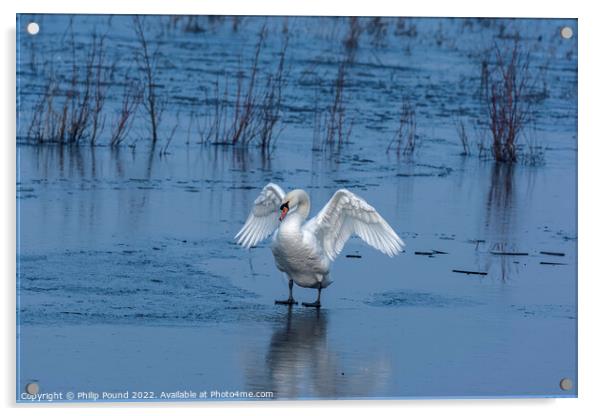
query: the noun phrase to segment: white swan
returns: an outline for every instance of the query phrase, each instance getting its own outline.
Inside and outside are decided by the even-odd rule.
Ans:
[[[315,217],[306,222],[310,209],[309,195],[303,190],[297,189],[286,194],[277,184],[269,183],[263,189],[255,201],[252,209],[244,225],[235,237],[236,242],[246,248],[252,247],[274,232],[272,250],[278,269],[285,273],[289,280],[289,299],[275,303],[290,305],[297,303],[292,296],[293,282],[302,287],[318,289],[317,301],[310,303],[303,303],[304,306],[319,307],[321,290],[333,282],[329,277],[330,264],[342,250],[345,243],[354,233],[371,246],[392,257],[402,251],[405,244],[378,212],[364,200],[350,191],[343,189],[336,191],[330,200]]]

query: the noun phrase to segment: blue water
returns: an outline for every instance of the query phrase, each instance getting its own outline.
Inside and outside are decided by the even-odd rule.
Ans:
[[[42,63],[53,59],[58,68],[68,54],[55,39],[64,37],[69,18],[61,15],[35,16],[42,29],[37,38],[20,36],[18,182],[18,401],[25,385],[35,380],[43,392],[148,392],[199,391],[271,391],[276,399],[446,397],[471,396],[575,396],[577,391],[576,40],[561,41],[557,29],[573,20],[504,21],[524,35],[534,48],[538,63],[548,59],[549,96],[541,106],[535,136],[545,153],[544,164],[508,166],[461,155],[453,118],[459,108],[468,116],[480,110],[472,87],[478,78],[478,60],[471,56],[475,42],[487,43],[499,33],[499,26],[472,26],[460,20],[410,19],[419,34],[414,38],[395,34],[396,22],[390,20],[384,46],[374,47],[365,31],[349,76],[349,115],[355,120],[350,142],[341,152],[312,152],[315,87],[323,84],[319,105],[328,105],[328,82],[336,71],[346,20],[289,18],[291,65],[280,138],[272,154],[197,143],[197,135],[179,127],[166,156],[146,147],[144,114],[138,115],[129,140],[122,148],[26,144],[26,132],[32,105],[43,84]],[[286,189],[305,188],[311,196],[313,216],[337,189],[346,187],[371,203],[407,243],[406,252],[390,259],[356,239],[350,240],[332,268],[334,283],[322,293],[322,311],[275,306],[273,300],[287,295],[287,283],[275,267],[267,241],[247,252],[232,242],[261,187],[272,180]],[[239,54],[249,54],[262,18],[246,18],[237,33],[232,31],[229,18],[220,24],[201,18],[205,33],[188,33],[167,27],[168,17],[146,20],[162,41],[161,84],[171,99],[162,124],[165,132],[171,131],[177,113],[206,112],[205,97],[217,73],[237,72]],[[395,129],[399,98],[407,91],[416,99],[420,145],[416,154],[406,159],[384,151]],[[133,46],[129,17],[75,17],[74,32],[85,35],[92,25],[108,30],[112,53],[119,57],[118,72],[131,70],[126,51]],[[281,19],[270,19],[266,60],[278,50]],[[314,301],[315,290],[294,288],[298,301]],[[559,381],[566,376],[575,381],[572,391],[560,391]],[[120,87],[112,89],[109,108],[118,104]],[[527,256],[499,256],[491,251],[526,252]],[[487,275],[466,275],[452,270],[479,271]],[[445,36],[441,44],[435,41],[441,29]],[[31,19],[22,15],[19,27]]]

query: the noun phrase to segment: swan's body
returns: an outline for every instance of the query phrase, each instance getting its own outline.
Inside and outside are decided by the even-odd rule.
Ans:
[[[266,185],[254,203],[253,208],[244,225],[235,238],[237,243],[247,248],[255,245],[273,233],[272,250],[278,269],[285,273],[289,280],[289,300],[276,303],[292,304],[296,303],[292,297],[293,282],[302,287],[319,289],[318,301],[303,305],[320,307],[320,290],[333,283],[329,276],[330,266],[352,234],[356,234],[371,246],[390,256],[396,255],[403,249],[404,243],[378,212],[363,199],[345,189],[338,190],[318,214],[310,220],[306,221],[310,211],[310,198],[304,190],[296,189],[287,194],[277,185],[271,183]]]

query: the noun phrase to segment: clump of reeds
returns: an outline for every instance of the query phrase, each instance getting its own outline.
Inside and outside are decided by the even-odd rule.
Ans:
[[[286,54],[288,46],[288,28],[285,21],[282,32],[283,40],[277,65],[273,72],[269,72],[260,67],[261,54],[264,47],[267,34],[265,26],[260,30],[254,52],[251,65],[246,74],[242,69],[238,72],[235,91],[232,98],[227,77],[223,82],[219,76],[216,80],[213,99],[206,102],[211,109],[206,122],[207,126],[203,135],[203,140],[214,144],[247,147],[252,144],[256,144],[265,152],[269,152],[273,147],[275,141],[281,131],[278,126],[283,114],[283,90],[286,84]],[[262,80],[259,74],[268,72]]]
[[[46,85],[43,92],[34,107],[27,134],[29,140],[39,144],[47,142],[63,144],[79,144],[85,141],[95,144],[97,139],[104,127],[105,118],[102,114],[110,84],[110,80],[114,71],[114,65],[107,65],[104,38],[93,34],[91,44],[82,68],[78,65],[79,61],[76,57],[76,46],[72,28],[71,30],[71,50],[72,58],[71,71],[65,83],[53,70],[48,76]]]
[[[115,71],[115,63],[107,67],[103,66],[106,60],[105,35],[97,39],[93,34],[92,51],[92,69],[95,73],[91,74],[93,80],[92,95],[91,116],[92,120],[91,124],[90,141],[92,145],[96,144],[97,140],[104,128],[106,118],[103,113],[103,110],[109,90],[111,84],[111,80]]]
[[[409,97],[405,96],[402,100],[399,116],[399,121],[397,129],[387,148],[387,152],[394,151],[398,156],[402,154],[406,155],[410,155],[415,152],[417,145],[416,122],[416,111],[415,106]]]
[[[157,91],[157,68],[159,52],[158,46],[153,51],[146,37],[145,32],[143,19],[139,16],[133,16],[134,29],[138,43],[138,49],[135,54],[135,58],[138,65],[138,69],[143,87],[143,95],[142,103],[149,119],[151,143],[154,147],[159,137],[159,129],[162,115],[166,102],[165,97],[159,95]]]
[[[288,44],[288,32],[286,32],[284,42],[280,54],[279,62],[275,74],[268,75],[266,86],[261,105],[261,113],[259,117],[259,140],[260,146],[263,151],[269,151],[275,138],[278,134],[275,129],[282,116],[282,108],[283,100],[282,91],[285,83],[284,74],[285,57]]]
[[[529,52],[524,52],[518,40],[514,40],[512,49],[503,50],[497,45],[493,48],[490,59],[482,63],[481,72],[481,95],[485,108],[487,119],[487,124],[491,137],[491,148],[492,156],[496,161],[512,163],[518,161],[518,141],[525,127],[534,120],[533,104],[537,101],[540,94],[536,90],[537,80],[533,75],[530,67],[531,59]]]
[[[240,143],[246,145],[254,140],[257,132],[254,127],[259,113],[259,108],[258,104],[259,98],[257,91],[257,80],[261,51],[264,45],[267,34],[267,30],[265,25],[260,31],[255,49],[255,53],[250,71],[249,79],[247,86],[246,94],[242,97],[243,72],[240,72],[237,85],[236,102],[234,112],[235,112],[232,124],[230,137],[227,136],[222,138],[234,145]],[[227,104],[227,85],[224,100]]]

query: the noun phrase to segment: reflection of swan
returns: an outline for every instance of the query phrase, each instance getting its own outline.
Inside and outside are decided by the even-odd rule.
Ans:
[[[277,390],[277,397],[286,397],[290,398],[299,397],[302,393],[332,396],[336,395],[336,383],[334,379],[338,374],[336,357],[329,353],[326,340],[327,330],[327,315],[312,314],[296,315],[293,323],[290,311],[287,315],[286,324],[273,333],[266,358],[270,386]]]
[[[368,397],[373,394],[382,395],[390,376],[390,364],[381,357],[376,360],[377,352],[368,350],[365,357],[356,351],[350,356],[337,347],[333,339],[329,339],[329,317],[326,311],[296,311],[288,309],[287,313],[276,323],[266,353],[255,353],[249,356],[246,374],[248,389],[258,391],[273,391],[275,399],[317,398]]]
[[[289,281],[289,299],[275,303],[291,305],[295,302],[292,295],[293,280],[298,286],[318,289],[318,299],[312,303],[303,303],[304,306],[320,307],[320,297],[321,289],[326,287],[333,281],[329,279],[330,263],[336,258],[351,235],[356,234],[371,246],[390,256],[397,254],[402,250],[404,243],[377,211],[364,200],[348,190],[338,190],[317,216],[305,222],[310,210],[310,201],[307,193],[300,189],[294,190],[285,195],[284,191],[277,185],[271,183],[265,186],[257,199],[243,227],[235,237],[238,243],[248,248],[255,245],[278,229],[274,236],[272,250],[278,269],[287,274]]]

